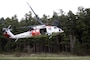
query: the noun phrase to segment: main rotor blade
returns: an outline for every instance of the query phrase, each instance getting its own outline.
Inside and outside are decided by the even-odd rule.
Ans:
[[[38,16],[34,11],[28,2],[27,3],[28,5],[36,17],[38,22],[43,25],[44,25],[44,24]]]
[[[60,27],[59,26],[60,22],[58,20],[54,20],[52,24],[54,26]]]

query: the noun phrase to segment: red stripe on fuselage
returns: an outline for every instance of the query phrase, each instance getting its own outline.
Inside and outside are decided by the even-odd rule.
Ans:
[[[7,33],[6,31],[3,35],[8,38],[11,36],[7,34]]]

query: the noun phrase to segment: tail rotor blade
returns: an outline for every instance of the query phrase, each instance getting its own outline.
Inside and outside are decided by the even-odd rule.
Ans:
[[[10,29],[11,25],[9,25],[7,29]]]

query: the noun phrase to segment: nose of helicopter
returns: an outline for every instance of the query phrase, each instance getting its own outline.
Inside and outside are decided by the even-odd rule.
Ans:
[[[60,33],[65,32],[63,30],[59,28],[59,31]]]

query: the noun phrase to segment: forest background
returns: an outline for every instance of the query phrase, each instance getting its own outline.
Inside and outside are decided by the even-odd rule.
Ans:
[[[61,9],[60,8],[60,13],[54,12],[53,13],[52,17],[48,18],[48,16],[44,14],[42,18],[40,18],[45,24],[50,25],[52,25],[50,24],[54,22],[52,21],[58,20],[59,22],[58,28],[59,27],[64,30],[64,33],[58,34],[60,35],[55,36],[50,39],[48,39],[48,37],[35,38],[19,39],[16,43],[15,41],[4,37],[3,35],[2,28],[7,27],[10,25],[12,26],[12,31],[15,35],[16,34],[30,30],[28,29],[21,29],[19,28],[25,26],[38,25],[37,21],[36,20],[36,16],[32,17],[32,15],[31,11],[25,14],[25,18],[22,18],[21,21],[18,21],[17,15],[12,16],[11,18],[9,17],[6,18],[2,17],[0,19],[0,53],[6,52],[7,53],[11,53],[18,52],[31,54],[32,53],[63,53],[61,52],[69,53],[77,55],[90,55],[90,19],[89,21],[90,17],[90,8],[88,8],[78,7],[78,10],[76,14],[75,14],[71,11],[70,11],[65,15],[63,10]]]

